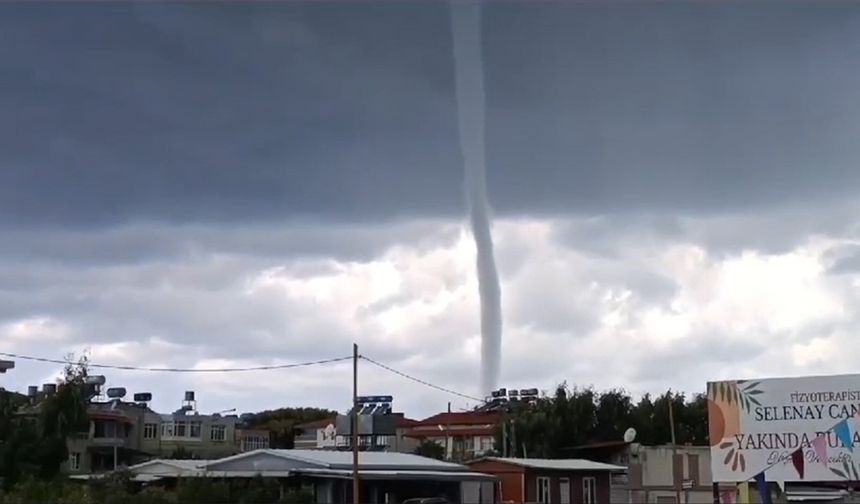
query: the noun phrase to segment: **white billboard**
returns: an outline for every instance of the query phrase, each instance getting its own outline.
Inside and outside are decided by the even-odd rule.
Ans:
[[[860,481],[860,384],[860,375],[829,376],[712,382],[707,385],[712,474],[714,482],[731,482],[748,481],[763,472],[767,481]]]

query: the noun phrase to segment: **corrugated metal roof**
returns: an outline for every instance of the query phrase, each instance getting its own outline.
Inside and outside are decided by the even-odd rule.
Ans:
[[[465,466],[433,459],[413,454],[390,452],[359,452],[359,464],[366,469],[378,469],[395,467],[404,469],[427,468],[437,470],[463,470]],[[352,452],[346,451],[314,450],[294,450],[262,450],[265,452],[288,458],[302,461],[331,468],[352,467]],[[256,452],[247,452],[251,454]]]
[[[376,479],[427,480],[486,481],[494,481],[499,479],[495,476],[478,472],[464,471],[438,471],[404,470],[359,470],[360,479]],[[293,472],[309,476],[330,477],[348,479],[352,478],[352,471],[343,469],[300,469]]]
[[[137,473],[153,466],[160,465],[166,466],[174,470],[164,472],[165,475],[192,473],[197,472],[202,472],[204,466],[213,460],[191,459],[154,459],[135,465],[131,466],[127,469],[133,473]]]
[[[590,471],[600,471],[627,472],[626,467],[596,462],[584,459],[548,459],[488,457],[480,460],[488,460],[536,469],[555,470]]]

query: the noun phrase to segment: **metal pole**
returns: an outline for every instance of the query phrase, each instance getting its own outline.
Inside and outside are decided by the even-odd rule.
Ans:
[[[358,345],[354,343],[353,348],[353,405],[351,413],[351,439],[353,455],[353,504],[360,504],[359,495],[359,474],[358,470],[359,466],[358,427],[358,416],[357,412],[358,406]]]
[[[450,439],[450,447],[449,449],[450,427],[450,422],[451,404],[452,403],[448,402],[448,412],[450,414],[446,417],[445,434],[445,460],[453,460],[453,438]]]
[[[675,426],[673,412],[673,396],[670,389],[667,393],[669,414],[672,455],[673,478],[676,492],[676,503],[681,504],[681,488],[683,481],[683,469],[680,475],[674,475],[674,470],[676,466],[675,461],[677,457]]]
[[[508,456],[508,439],[507,428],[508,422],[503,420],[502,425],[502,457],[505,458]]]
[[[511,419],[511,436],[512,456],[516,458],[518,455],[518,448],[517,444],[516,439],[515,420]]]

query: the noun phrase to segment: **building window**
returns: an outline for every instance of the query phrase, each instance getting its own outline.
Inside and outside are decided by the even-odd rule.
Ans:
[[[215,441],[226,441],[226,425],[212,425],[210,428],[210,440]]]
[[[494,439],[491,437],[481,437],[480,452],[485,453],[492,451],[494,446]]]
[[[192,421],[178,420],[176,421],[165,421],[161,426],[162,438],[169,438],[194,439],[198,440],[202,439],[201,432],[202,434],[201,421]]]
[[[154,423],[144,423],[143,435],[144,439],[156,439],[158,431],[158,425]]]
[[[166,422],[162,424],[161,429],[161,434],[163,438],[166,437],[173,437],[174,435],[174,424],[171,422]]]
[[[251,451],[259,449],[265,449],[269,447],[269,441],[267,437],[261,436],[250,436],[242,439],[242,444],[241,451]]]
[[[70,452],[69,457],[69,469],[72,471],[76,471],[80,470],[81,464],[81,452]]]
[[[560,504],[570,504],[570,482],[569,478],[559,478],[559,484]]]
[[[551,500],[550,493],[550,478],[546,477],[538,477],[537,480],[537,500],[539,504],[550,504]]]
[[[593,477],[584,477],[583,480],[583,504],[597,504],[596,487],[596,479]]]
[[[104,421],[98,420],[94,422],[93,435],[94,438],[106,438],[111,439],[125,437],[125,429],[123,424],[119,424],[113,421]]]

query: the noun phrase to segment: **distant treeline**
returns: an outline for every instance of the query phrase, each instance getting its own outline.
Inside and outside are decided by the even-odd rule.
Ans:
[[[598,392],[591,388],[571,388],[562,383],[552,396],[538,399],[531,407],[519,407],[507,414],[505,431],[500,427],[497,434],[496,451],[502,453],[505,439],[508,444],[508,456],[520,456],[554,458],[569,456],[573,447],[608,441],[622,441],[625,431],[632,427],[637,431],[636,442],[648,445],[669,444],[672,440],[670,417],[670,403],[674,422],[676,444],[707,445],[708,438],[707,398],[703,395],[696,395],[689,399],[682,394],[665,393],[655,398],[648,394],[635,402],[627,392],[620,390]]]

